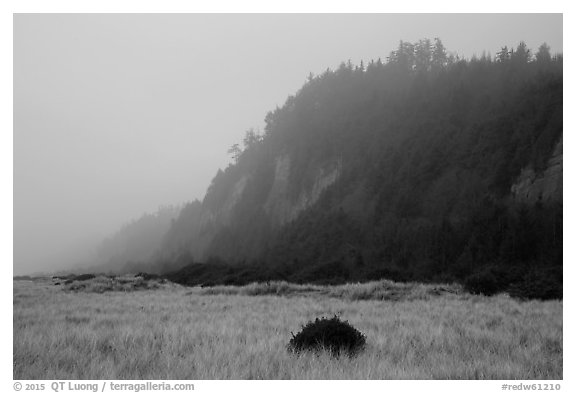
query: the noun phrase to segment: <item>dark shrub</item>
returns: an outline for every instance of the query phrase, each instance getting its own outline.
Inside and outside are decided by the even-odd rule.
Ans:
[[[473,294],[481,294],[487,296],[491,296],[503,290],[505,285],[497,272],[491,268],[485,268],[471,274],[464,282],[464,286],[467,291]]]
[[[317,318],[304,326],[300,332],[292,337],[288,345],[288,350],[295,353],[307,350],[312,351],[328,350],[334,356],[339,356],[342,352],[352,357],[365,348],[366,341],[366,337],[352,326],[346,321],[342,321],[336,316],[330,319],[324,318],[319,319]]]
[[[77,277],[76,276],[75,274],[70,274],[68,275],[56,276],[56,275],[52,277],[53,281],[54,279],[67,280],[73,280]]]
[[[559,299],[563,299],[563,291],[562,272],[561,268],[550,268],[546,269],[533,269],[528,271],[520,282],[514,285],[512,285],[509,292],[511,296],[522,299],[537,299],[542,300]]]
[[[96,277],[94,274],[82,274],[77,276],[73,279],[76,281],[84,281],[92,279]]]

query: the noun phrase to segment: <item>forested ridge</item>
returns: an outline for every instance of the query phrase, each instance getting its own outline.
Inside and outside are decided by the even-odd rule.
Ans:
[[[385,59],[355,65],[348,61],[317,76],[311,74],[301,90],[267,115],[263,134],[248,130],[243,142],[229,149],[235,162],[215,176],[203,201],[186,205],[164,236],[155,258],[158,266],[189,266],[168,275],[172,280],[187,284],[239,284],[276,279],[300,282],[334,283],[380,279],[463,282],[471,290],[488,294],[505,290],[525,297],[562,297],[562,178],[561,165],[563,94],[563,55],[552,55],[545,43],[532,53],[523,42],[513,49],[503,48],[492,57],[486,54],[465,60],[449,55],[439,39],[413,43],[403,42]]]

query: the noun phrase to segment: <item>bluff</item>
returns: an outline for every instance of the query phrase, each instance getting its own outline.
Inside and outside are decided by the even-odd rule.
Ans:
[[[172,275],[183,282],[222,281],[222,277],[253,279],[281,278],[296,281],[336,282],[386,277],[401,280],[462,280],[488,270],[508,285],[518,282],[517,271],[562,272],[562,55],[552,57],[544,44],[534,57],[522,42],[513,52],[505,48],[493,59],[488,56],[463,61],[447,55],[440,41],[423,40],[415,44],[401,43],[384,64],[381,60],[355,66],[349,62],[317,76],[312,76],[294,96],[266,116],[263,135],[248,131],[242,147],[233,146],[234,163],[216,174],[203,200],[186,205],[166,233],[155,257],[166,272],[175,266],[190,266]]]

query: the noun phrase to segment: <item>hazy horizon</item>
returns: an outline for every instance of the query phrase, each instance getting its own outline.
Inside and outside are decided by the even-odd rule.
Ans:
[[[319,74],[349,59],[355,64],[389,56],[401,40],[413,42],[423,38],[441,38],[447,50],[467,58],[485,51],[494,55],[502,46],[515,47],[522,40],[534,51],[545,41],[554,53],[562,53],[562,14],[285,14],[15,14],[14,27],[14,274],[48,272],[78,264],[95,242],[119,229],[121,225],[146,213],[153,213],[162,205],[179,205],[202,197],[215,173],[229,164],[228,148],[241,140],[247,128],[263,129],[265,113],[282,104],[301,87],[309,73]]]

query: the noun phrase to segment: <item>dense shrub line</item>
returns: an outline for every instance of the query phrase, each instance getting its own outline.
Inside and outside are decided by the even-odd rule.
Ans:
[[[253,283],[263,283],[252,288],[257,294],[277,293],[282,294],[287,288],[277,286],[277,281],[298,284],[333,285],[341,285],[350,282],[370,282],[382,280],[390,280],[402,283],[410,281],[435,282],[434,280],[426,280],[420,277],[398,271],[383,269],[362,269],[352,272],[347,276],[342,275],[338,276],[332,275],[328,269],[315,269],[313,274],[303,274],[299,271],[275,270],[273,266],[260,264],[246,265],[231,265],[222,262],[215,264],[192,264],[178,271],[167,274],[164,277],[173,282],[188,286],[214,287],[219,286],[246,286]],[[523,299],[562,299],[562,267],[535,267],[528,269],[514,267],[510,268],[495,265],[483,267],[472,273],[462,281],[463,287],[467,292],[489,296],[503,292],[508,293],[512,296]],[[375,298],[374,291],[382,288],[373,288],[372,292],[366,296],[370,299]],[[389,291],[381,295],[382,300],[389,299]],[[354,296],[361,300],[363,295],[355,292]],[[340,266],[340,270],[346,267]],[[249,295],[253,293],[244,293]]]

